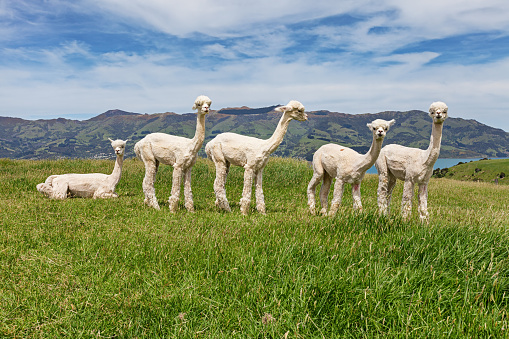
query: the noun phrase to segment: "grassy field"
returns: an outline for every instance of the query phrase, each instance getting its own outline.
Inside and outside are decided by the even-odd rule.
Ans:
[[[35,186],[51,174],[74,172],[111,172],[112,160],[0,161],[0,337],[33,338],[117,338],[255,338],[508,337],[509,275],[509,186],[455,181],[444,178],[431,180],[429,187],[430,224],[420,225],[415,210],[411,221],[403,222],[399,217],[402,184],[396,186],[390,218],[379,217],[376,212],[377,176],[367,174],[362,187],[364,213],[353,212],[349,186],[340,212],[333,218],[308,215],[305,190],[313,172],[305,161],[275,158],[269,162],[264,174],[267,215],[251,214],[244,218],[239,211],[243,172],[233,167],[226,186],[233,213],[216,211],[213,192],[214,166],[209,160],[199,160],[193,170],[193,189],[196,213],[189,215],[182,206],[177,214],[170,214],[167,205],[171,181],[171,167],[160,167],[155,190],[163,210],[157,211],[144,206],[141,184],[144,173],[142,162],[131,159],[125,161],[122,180],[117,188],[120,198],[108,200],[76,199],[52,201],[37,193]]]

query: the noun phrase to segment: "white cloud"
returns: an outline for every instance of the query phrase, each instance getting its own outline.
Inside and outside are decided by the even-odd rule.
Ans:
[[[64,116],[87,113],[91,117],[109,109],[115,108],[144,113],[172,111],[180,113],[189,112],[195,96],[205,94],[212,98],[214,109],[244,105],[255,107],[283,104],[292,98],[301,101],[309,111],[322,109],[350,113],[377,112],[387,110],[427,109],[430,103],[437,100],[443,100],[449,105],[451,116],[472,119],[509,130],[509,121],[504,118],[509,106],[509,80],[506,76],[509,72],[509,58],[489,64],[456,66],[440,64],[422,67],[427,62],[437,56],[433,53],[415,53],[378,58],[376,62],[389,62],[386,66],[379,68],[377,64],[357,66],[352,60],[310,65],[305,61],[297,59],[292,62],[285,62],[273,57],[247,59],[228,63],[209,70],[160,63],[168,56],[161,54],[150,54],[144,55],[117,53],[109,53],[97,57],[96,66],[78,71],[70,67],[63,67],[55,73],[55,61],[47,57],[46,66],[31,70],[21,67],[1,68],[0,90],[2,103],[0,115],[7,116],[28,114],[32,118],[39,113],[43,117],[50,115]],[[81,47],[72,48],[72,44],[61,49],[81,52]],[[52,51],[57,56],[63,51]]]

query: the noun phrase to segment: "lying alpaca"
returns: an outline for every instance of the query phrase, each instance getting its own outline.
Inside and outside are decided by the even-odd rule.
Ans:
[[[289,122],[293,119],[301,121],[307,120],[307,115],[304,107],[300,102],[292,100],[285,106],[278,107],[274,110],[284,112],[275,131],[271,138],[265,140],[233,133],[223,133],[218,135],[206,145],[205,149],[208,156],[215,163],[216,171],[216,178],[214,182],[214,189],[216,197],[216,206],[227,211],[231,211],[226,195],[225,184],[230,165],[244,167],[245,171],[244,176],[244,181],[243,196],[240,202],[242,215],[247,215],[251,199],[253,177],[256,190],[256,194],[257,210],[264,215],[265,211],[265,205],[262,186],[262,174],[271,154],[275,151],[282,141],[289,125]]]
[[[395,120],[387,121],[381,119],[377,119],[366,125],[372,130],[373,138],[371,147],[367,154],[362,155],[349,148],[334,144],[328,144],[324,145],[317,150],[313,157],[313,167],[314,173],[307,190],[308,200],[308,204],[311,214],[315,215],[315,191],[319,182],[323,179],[323,183],[320,192],[321,209],[320,214],[327,214],[328,196],[333,177],[336,179],[329,216],[335,215],[341,203],[345,183],[352,184],[353,205],[354,209],[362,209],[360,188],[361,182],[366,172],[375,162],[380,152],[383,141],[387,131],[395,122]]]
[[[191,184],[191,170],[197,159],[197,154],[203,143],[205,136],[205,115],[209,113],[209,108],[211,104],[211,100],[206,96],[200,95],[196,99],[192,109],[197,109],[197,122],[195,135],[193,139],[161,133],[151,133],[135,144],[134,150],[138,158],[144,162],[145,166],[145,176],[143,182],[143,189],[145,196],[144,203],[156,209],[160,209],[155,193],[154,183],[159,164],[161,163],[173,166],[173,171],[171,196],[169,198],[169,208],[172,213],[177,210],[180,193],[182,176],[184,176],[184,187],[185,207],[190,212],[194,212]]]
[[[398,178],[404,181],[404,186],[402,202],[402,218],[407,219],[412,209],[412,199],[415,183],[419,188],[419,192],[418,197],[420,220],[426,223],[429,219],[429,215],[427,209],[427,189],[428,183],[433,171],[433,166],[439,156],[442,136],[443,123],[447,117],[448,106],[442,102],[433,102],[429,109],[429,115],[433,119],[432,132],[429,146],[427,150],[423,150],[392,144],[383,147],[379,157],[375,164],[379,175],[378,200],[379,210],[381,214],[388,214],[392,192]]]
[[[64,199],[68,196],[82,197],[86,198],[90,197],[97,198],[117,198],[118,194],[115,191],[116,186],[120,180],[121,176],[124,153],[127,140],[115,140],[109,139],[116,155],[116,161],[113,171],[111,175],[100,173],[78,174],[72,174],[52,175],[47,178],[45,182],[37,185],[37,190],[51,199]]]

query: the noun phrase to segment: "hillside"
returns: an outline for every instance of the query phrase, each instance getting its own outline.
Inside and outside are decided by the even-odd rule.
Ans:
[[[507,176],[509,173],[509,159],[499,159],[495,160],[482,160],[463,163],[447,168],[441,169],[436,169],[432,175],[436,178],[446,178],[463,181],[486,182],[495,183],[502,185],[509,185],[509,179]]]
[[[107,137],[129,139],[127,157],[134,156],[131,146],[147,134],[154,132],[161,132],[190,137],[194,135],[196,118],[194,113],[182,114],[169,113],[143,114],[115,110],[111,110],[90,119],[81,121],[60,118],[48,120],[27,120],[16,118],[0,117],[0,158],[24,159],[67,158],[92,158],[111,157]],[[339,143],[365,153],[369,148],[372,139],[366,124],[377,118],[389,120],[396,119],[396,124],[388,133],[384,144],[395,143],[423,149],[428,146],[431,130],[431,124],[427,113],[415,110],[404,112],[391,111],[372,114],[349,114],[325,111],[309,112],[309,120],[305,122],[292,121],[285,138],[274,155],[296,157],[311,160],[314,152],[322,145],[328,143]],[[466,120],[459,118],[449,118],[445,123],[441,154],[442,158],[495,157],[505,157],[509,155],[509,133],[480,123],[474,120]],[[252,109],[247,107],[221,109],[210,113],[206,121],[206,143],[218,134],[226,131],[253,136],[265,139],[271,136],[282,114],[273,110],[276,106]],[[202,148],[200,155],[205,156]]]

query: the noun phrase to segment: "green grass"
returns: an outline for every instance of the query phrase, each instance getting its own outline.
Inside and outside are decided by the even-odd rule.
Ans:
[[[142,162],[126,159],[117,199],[103,200],[83,199],[49,200],[36,191],[35,186],[51,174],[73,172],[111,172],[112,160],[0,161],[0,336],[24,338],[85,337],[250,338],[507,337],[509,292],[509,187],[444,179],[431,179],[429,187],[430,224],[420,225],[415,211],[409,223],[398,218],[402,184],[396,186],[390,218],[378,217],[376,210],[377,176],[367,174],[362,187],[364,213],[353,212],[350,189],[346,187],[343,207],[335,218],[309,216],[306,203],[306,188],[313,171],[304,161],[273,158],[263,173],[267,215],[260,215],[253,210],[244,218],[239,211],[243,171],[233,167],[228,178],[227,191],[233,213],[216,211],[213,192],[214,166],[209,160],[200,159],[193,169],[193,189],[196,213],[188,214],[183,207],[175,215],[168,212],[167,204],[171,183],[171,167],[161,165],[155,189],[163,210],[157,211],[144,206],[141,184],[144,173]]]
[[[494,183],[495,179],[498,178],[498,185],[509,185],[509,159],[497,159],[493,160],[483,160],[470,162],[457,165],[450,167],[444,177],[457,180],[483,182]],[[501,179],[499,177],[502,172],[507,176]]]

